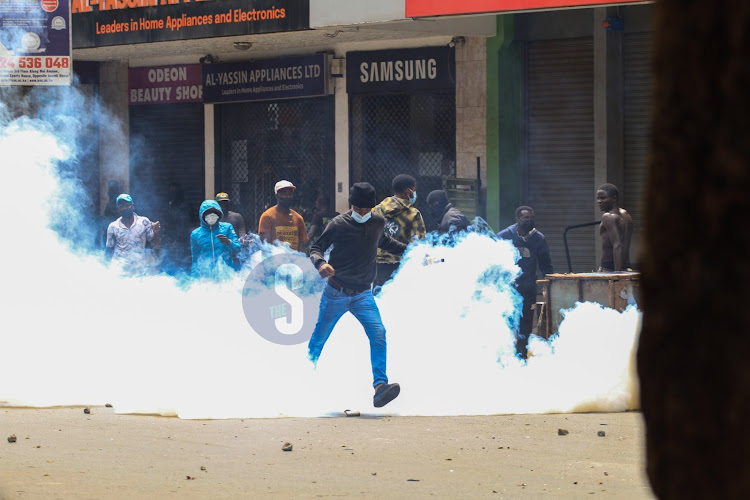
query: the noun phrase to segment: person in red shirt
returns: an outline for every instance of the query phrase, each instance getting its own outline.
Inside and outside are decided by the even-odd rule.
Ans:
[[[304,253],[309,240],[303,217],[291,208],[295,187],[289,180],[282,180],[276,183],[274,190],[277,201],[277,205],[266,210],[261,216],[259,222],[259,236],[262,241],[272,243],[276,241],[288,243],[291,249]]]

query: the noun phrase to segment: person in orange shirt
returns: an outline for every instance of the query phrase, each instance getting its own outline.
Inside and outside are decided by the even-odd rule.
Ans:
[[[278,241],[288,243],[291,249],[304,253],[309,240],[303,217],[291,208],[295,187],[289,180],[282,180],[276,183],[274,190],[277,201],[277,205],[266,210],[260,217],[258,230],[260,239],[265,242],[273,242]]]

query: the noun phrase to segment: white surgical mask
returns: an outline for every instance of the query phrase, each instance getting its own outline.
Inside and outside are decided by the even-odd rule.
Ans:
[[[204,219],[208,225],[212,226],[216,224],[218,221],[220,217],[216,214],[211,214],[205,215]]]
[[[369,220],[371,216],[371,212],[368,212],[365,216],[361,216],[360,214],[353,210],[352,211],[352,217],[356,222],[360,223],[364,223]]]
[[[417,193],[415,190],[409,200],[410,204],[412,204],[412,205],[416,202],[417,198]]]

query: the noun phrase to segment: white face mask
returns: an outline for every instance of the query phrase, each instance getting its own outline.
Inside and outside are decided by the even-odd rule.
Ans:
[[[211,213],[205,216],[204,219],[208,225],[212,226],[216,224],[218,221],[220,217],[216,214]]]
[[[361,216],[360,214],[353,210],[352,211],[352,217],[356,222],[360,223],[364,223],[370,219],[372,213],[368,212],[365,216]]]

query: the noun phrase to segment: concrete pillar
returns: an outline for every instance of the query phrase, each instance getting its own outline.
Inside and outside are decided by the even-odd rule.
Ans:
[[[335,206],[336,211],[343,213],[349,210],[348,196],[350,180],[349,170],[349,101],[346,89],[346,78],[333,78],[335,89],[335,183],[336,187]],[[345,53],[335,55],[341,59],[341,74],[346,74],[345,62]]]
[[[482,192],[486,192],[487,182],[487,173],[486,92],[487,86],[486,39],[482,37],[466,37],[464,42],[458,43],[455,48],[456,54],[456,177],[472,179],[477,178],[477,158],[480,158],[480,175]],[[482,215],[485,210],[480,206],[476,215]],[[486,195],[480,192],[480,202],[486,199]]]
[[[205,150],[204,154],[205,176],[205,199],[213,199],[216,193],[215,186],[215,135],[214,104],[206,104],[204,107],[204,136]]]
[[[100,204],[99,214],[103,211],[108,201],[108,184],[111,179],[119,181],[122,192],[129,192],[130,188],[129,114],[128,99],[128,61],[111,61],[100,64],[100,80],[99,91],[102,113],[100,129],[100,135],[99,166]]]
[[[609,17],[617,17],[617,8],[595,8],[593,17],[594,63],[594,184],[591,190],[591,203],[594,220],[601,218],[601,213],[595,203],[595,192],[597,187],[608,182],[614,184],[622,190],[624,157],[623,138],[624,128],[623,119],[623,43],[621,30],[606,30],[601,24]],[[597,232],[596,255],[596,263],[601,260],[601,243]]]

